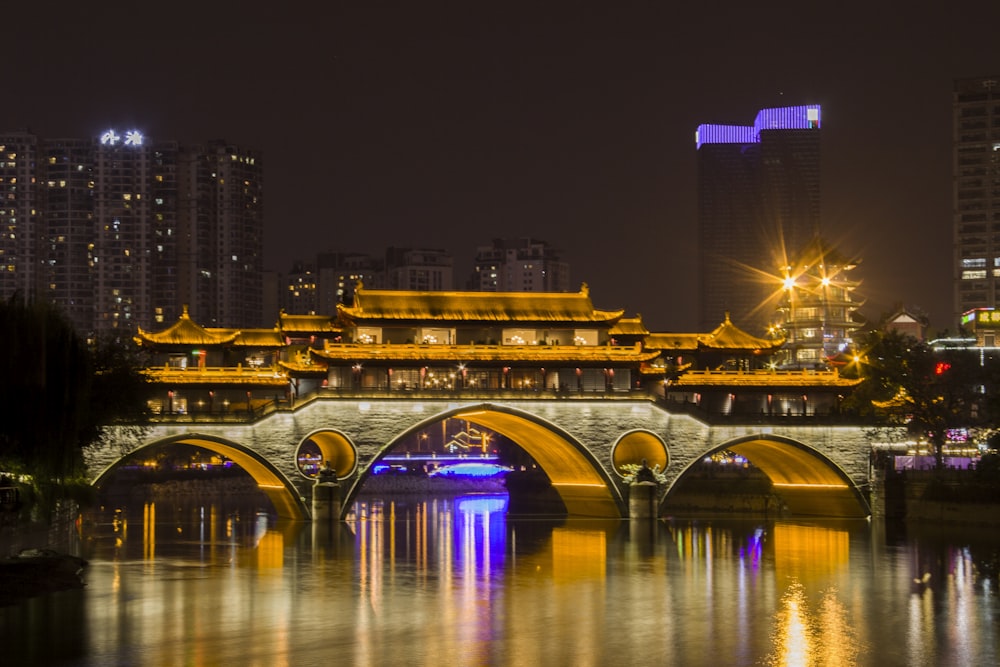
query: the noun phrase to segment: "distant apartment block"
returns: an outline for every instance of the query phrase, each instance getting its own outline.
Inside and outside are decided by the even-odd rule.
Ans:
[[[244,327],[262,325],[263,167],[259,152],[218,141],[185,147],[174,141],[155,141],[134,130],[110,129],[93,138],[47,139],[25,131],[0,134],[0,186],[4,202],[0,212],[0,296],[49,301],[62,309],[81,333],[159,327],[176,319],[186,304],[197,321],[215,326]]]
[[[501,292],[570,292],[570,277],[569,264],[560,257],[559,252],[545,242],[529,238],[509,239],[494,239],[491,245],[477,248],[474,263],[474,271],[469,287],[473,291]]]
[[[385,287],[386,280],[383,260],[359,253],[329,251],[318,254],[312,263],[296,261],[289,272],[283,276],[283,286],[279,300],[281,310],[289,315],[334,314],[338,304],[352,305],[356,287],[359,282],[371,289],[381,289]]]
[[[391,247],[386,250],[385,261],[386,288],[394,290],[436,291],[454,290],[453,259],[451,254],[441,249],[420,249]]]

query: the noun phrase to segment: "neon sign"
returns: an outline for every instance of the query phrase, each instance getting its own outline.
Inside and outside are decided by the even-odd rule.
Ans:
[[[120,135],[114,129],[110,129],[101,134],[100,139],[100,144],[108,146],[114,146],[119,144],[123,144],[127,146],[141,146],[144,142],[144,137],[142,133],[137,130],[129,130]]]

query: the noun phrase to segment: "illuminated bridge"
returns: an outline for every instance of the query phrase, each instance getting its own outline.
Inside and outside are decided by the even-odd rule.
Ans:
[[[132,453],[167,444],[191,444],[228,457],[252,475],[283,518],[308,519],[313,482],[302,474],[296,454],[305,442],[316,448],[337,473],[346,511],[376,465],[404,442],[453,418],[508,438],[527,453],[547,475],[571,516],[627,517],[629,487],[623,476],[629,464],[659,465],[666,477],[662,498],[667,500],[687,471],[707,456],[724,451],[743,457],[769,477],[790,513],[799,515],[853,517],[868,516],[869,446],[861,426],[838,426],[807,421],[710,425],[690,415],[670,413],[655,401],[638,399],[512,400],[489,402],[395,398],[376,400],[318,398],[292,410],[274,413],[254,423],[175,423],[154,425],[142,443],[114,443],[88,453],[88,467],[97,485],[110,478],[123,460],[122,444]]]

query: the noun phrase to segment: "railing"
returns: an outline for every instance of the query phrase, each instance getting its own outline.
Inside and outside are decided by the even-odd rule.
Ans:
[[[510,359],[548,361],[559,361],[573,359],[630,360],[642,351],[642,345],[546,345],[444,344],[340,343],[327,342],[322,351],[331,358],[343,360],[388,358],[400,360],[431,360],[502,361]]]
[[[666,400],[659,396],[656,403],[672,414],[685,414],[711,425],[739,424],[743,425],[766,424],[770,425],[785,424],[801,424],[818,425],[823,424],[852,425],[870,424],[870,420],[858,416],[834,412],[811,412],[773,413],[727,412],[707,409],[696,403]]]
[[[166,366],[161,368],[154,368],[146,369],[145,374],[153,381],[163,384],[202,384],[216,382],[229,384],[264,385],[284,386],[289,380],[288,375],[277,368],[257,369],[239,366],[233,367],[199,367],[179,368]]]

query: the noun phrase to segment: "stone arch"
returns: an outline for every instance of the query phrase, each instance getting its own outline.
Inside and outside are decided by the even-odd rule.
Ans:
[[[835,463],[817,450],[793,439],[769,434],[756,434],[735,439],[714,447],[694,460],[675,476],[671,485],[661,502],[661,507],[688,470],[704,457],[725,450],[741,455],[770,478],[777,494],[783,498],[791,513],[796,515],[853,518],[863,518],[871,515],[869,503],[852,479]]]
[[[515,442],[530,455],[547,475],[570,515],[609,518],[627,517],[627,510],[619,489],[601,464],[583,444],[554,424],[530,413],[507,406],[485,403],[458,407],[439,413],[412,426],[382,447],[353,485],[344,502],[344,512],[352,506],[354,498],[369,475],[372,466],[393,448],[397,443],[437,422],[447,418],[466,419],[503,435]]]
[[[227,457],[250,474],[271,502],[280,518],[301,521],[309,518],[308,510],[297,489],[285,475],[259,454],[246,446],[212,435],[190,433],[171,436],[147,443],[133,450],[113,463],[94,479],[91,485],[100,488],[127,456],[155,447],[174,444],[190,445],[203,448]]]
[[[633,429],[621,435],[612,447],[611,454],[611,459],[613,470],[622,477],[627,476],[626,467],[630,465],[640,465],[645,461],[650,468],[657,467],[662,473],[669,464],[669,451],[663,439],[655,433],[646,429]]]
[[[315,479],[318,475],[310,475],[305,473],[299,463],[299,452],[306,444],[311,444],[321,453],[321,469],[325,463],[329,463],[339,481],[350,477],[356,472],[358,465],[358,454],[356,445],[350,437],[337,429],[321,428],[313,431],[302,439],[296,449],[296,466],[302,475],[310,479]]]

